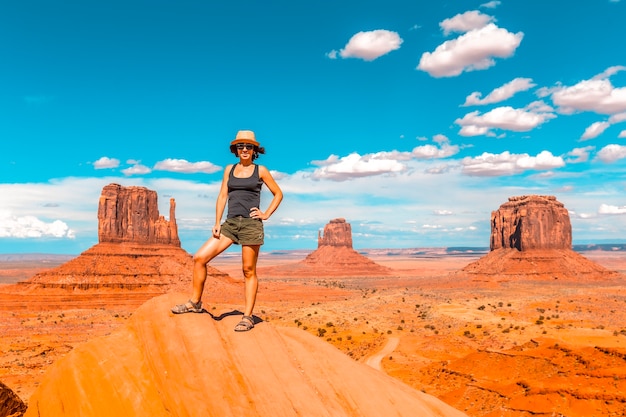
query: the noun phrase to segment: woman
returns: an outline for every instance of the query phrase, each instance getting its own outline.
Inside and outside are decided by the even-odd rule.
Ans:
[[[242,319],[235,327],[235,331],[250,331],[254,326],[252,312],[255,304],[258,286],[256,268],[260,247],[264,242],[263,220],[268,220],[282,202],[283,193],[266,167],[254,164],[254,160],[266,151],[256,140],[254,132],[247,130],[240,130],[231,144],[230,151],[240,159],[237,164],[229,165],[225,168],[219,194],[216,203],[216,216],[211,238],[204,243],[194,256],[193,279],[193,289],[191,298],[184,304],[177,305],[171,311],[176,314],[189,313],[199,313],[203,311],[201,299],[207,275],[207,264],[234,243],[242,245],[242,268],[245,280],[245,309]],[[264,183],[274,196],[265,212],[260,210],[260,192]],[[228,209],[226,222],[220,224],[227,202]]]

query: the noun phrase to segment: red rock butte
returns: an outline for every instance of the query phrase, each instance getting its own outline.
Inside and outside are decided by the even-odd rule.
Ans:
[[[19,287],[29,290],[46,289],[77,290],[90,290],[117,289],[146,291],[154,293],[164,293],[170,290],[190,287],[193,263],[191,255],[181,248],[175,216],[175,199],[170,199],[169,221],[159,214],[156,191],[136,186],[126,187],[116,184],[109,184],[103,188],[98,207],[98,229],[99,243],[85,251],[77,257],[58,267],[35,275],[29,280],[19,283]],[[227,278],[227,274],[208,266],[208,274],[213,277]]]
[[[354,250],[352,246],[352,238],[351,225],[343,218],[335,218],[325,225],[323,232],[318,232],[318,248],[301,261],[293,264],[266,268],[259,268],[259,272],[270,274],[274,276],[304,275],[319,276],[349,276],[353,277],[364,276],[384,276],[389,275],[391,270],[384,266],[380,265]]]
[[[476,280],[505,281],[512,279],[569,280],[599,280],[613,278],[620,274],[608,270],[594,262],[589,260],[572,249],[572,230],[568,210],[553,196],[526,195],[511,197],[495,211],[491,212],[491,225],[490,252],[479,260],[468,265],[458,274],[468,274]]]

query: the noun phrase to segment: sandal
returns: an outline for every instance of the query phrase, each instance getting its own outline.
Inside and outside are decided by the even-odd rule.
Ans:
[[[238,332],[242,332],[251,330],[254,326],[254,318],[250,316],[246,316],[244,315],[241,320],[236,326],[234,330]]]
[[[195,303],[190,299],[184,304],[180,304],[171,309],[172,313],[176,314],[191,313],[202,313],[203,311],[202,305],[202,301]]]

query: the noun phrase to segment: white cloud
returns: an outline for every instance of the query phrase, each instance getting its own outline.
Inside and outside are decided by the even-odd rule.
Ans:
[[[466,114],[463,118],[455,120],[455,123],[463,127],[459,133],[461,136],[471,136],[484,135],[491,132],[491,129],[500,129],[521,132],[529,131],[555,117],[552,113],[539,113],[522,109],[516,109],[509,106],[496,108],[482,115],[477,111]]]
[[[468,11],[462,14],[458,14],[451,18],[445,19],[439,24],[445,35],[447,35],[453,32],[465,33],[475,29],[479,29],[496,20],[491,16],[483,14],[479,11],[473,10],[475,11]]]
[[[484,98],[482,98],[482,93],[478,92],[474,92],[467,96],[466,100],[463,106],[491,104],[501,102],[510,98],[517,93],[528,90],[537,85],[533,83],[531,78],[516,78],[502,86],[495,89]]]
[[[562,113],[569,114],[581,111],[590,111],[601,114],[615,114],[626,112],[626,87],[618,88],[614,87],[608,78],[609,76],[626,69],[626,67],[617,66],[609,68],[602,73],[589,80],[584,80],[570,87],[557,87],[552,90],[552,100]]]
[[[205,173],[210,174],[221,170],[222,168],[207,161],[193,162],[193,163],[183,159],[173,159],[169,158],[162,161],[157,162],[153,168],[155,170],[184,173]]]
[[[339,55],[343,58],[359,58],[368,61],[372,61],[394,50],[399,49],[403,41],[396,32],[385,30],[373,30],[375,31],[359,32],[352,36],[344,48],[339,51]],[[331,58],[336,57],[336,51],[332,51],[327,55]]]
[[[132,160],[130,160],[126,162],[134,165],[130,167],[122,170],[122,173],[127,176],[136,175],[143,175],[151,173],[153,171],[148,167],[144,165],[143,165],[138,161]]]
[[[327,57],[331,59],[337,59],[338,55],[339,55],[339,51],[335,50],[332,50],[326,54]]]
[[[579,140],[583,141],[595,138],[602,134],[609,126],[610,128],[610,123],[606,122],[595,122],[588,126],[585,131]]]
[[[537,100],[539,101],[534,101],[529,104],[524,108],[535,113],[552,113],[554,112],[554,108],[553,108],[547,104],[542,100]]]
[[[495,8],[501,4],[501,1],[495,0],[485,3],[480,5],[480,7],[489,8]]]
[[[520,32],[516,34],[511,33],[504,29],[498,27],[491,22],[485,27],[467,32],[456,39],[447,41],[440,45],[431,53],[427,52],[422,55],[417,69],[424,71],[435,77],[447,77],[456,76],[465,71],[483,70],[495,65],[494,57],[506,58],[512,55],[520,44],[524,35]]]
[[[416,147],[411,151],[411,156],[416,159],[439,159],[449,157],[454,155],[459,152],[459,147],[456,145],[449,145],[445,143],[440,147],[432,145],[424,145]]]
[[[598,214],[618,215],[625,214],[626,214],[626,206],[618,206],[603,204],[601,204],[598,209]]]
[[[492,154],[486,152],[479,156],[475,157],[466,157],[461,160],[462,168],[462,172],[467,175],[474,176],[492,176],[513,175],[521,173],[528,170],[547,170],[561,167],[566,164],[561,157],[554,156],[548,151],[543,151],[534,157],[524,154],[513,154],[506,151],[500,154]]]
[[[607,163],[612,163],[618,160],[626,158],[626,146],[623,146],[615,144],[609,144],[603,148],[597,153],[596,158],[601,161]]]
[[[320,167],[313,172],[312,177],[316,179],[326,178],[337,181],[342,181],[353,178],[396,173],[406,171],[406,167],[402,162],[413,160],[426,160],[446,158],[458,153],[460,148],[456,145],[450,145],[448,138],[444,135],[435,135],[434,139],[440,146],[428,144],[415,147],[411,152],[391,151],[385,151],[361,156],[355,152],[343,158],[333,154],[323,161],[312,161],[312,164]]]
[[[621,131],[618,135],[618,138],[626,138],[626,130]]]
[[[106,157],[107,156],[103,156],[93,163],[95,169],[117,168],[119,166],[120,162],[118,159]]]
[[[566,155],[572,158],[567,160],[567,163],[580,163],[588,161],[589,159],[590,152],[596,148],[592,146],[587,146],[589,147],[576,148],[571,151]]]
[[[453,213],[453,212],[449,210],[440,209],[434,211],[434,214],[440,216],[445,216],[452,215]]]
[[[352,178],[402,172],[406,170],[406,166],[395,160],[384,158],[377,158],[372,155],[361,156],[355,152],[345,157],[339,158],[333,155],[323,163],[323,166],[315,170],[311,177],[315,179],[328,179],[336,181],[344,181]]]
[[[626,112],[622,112],[624,113],[620,113],[612,115],[609,119],[609,123],[613,124],[620,123],[626,121]]]
[[[6,212],[0,212],[0,238],[10,237],[17,238],[39,238],[44,237],[67,238],[73,239],[75,236],[74,231],[69,228],[67,224],[59,220],[55,220],[51,222],[45,222],[34,216],[29,215],[25,216],[16,216]]]

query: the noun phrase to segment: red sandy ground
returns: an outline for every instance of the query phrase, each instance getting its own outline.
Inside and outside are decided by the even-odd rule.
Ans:
[[[471,416],[494,417],[558,416],[579,417],[626,415],[626,283],[622,279],[589,283],[579,282],[533,281],[496,283],[454,279],[447,274],[461,269],[479,257],[443,257],[429,258],[371,257],[375,262],[393,269],[392,276],[381,278],[303,277],[273,278],[262,274],[263,268],[303,258],[263,256],[260,262],[261,282],[255,315],[276,325],[299,327],[318,336],[360,362],[382,350],[389,340],[397,340],[397,346],[382,359],[381,370],[416,388],[439,398]],[[79,344],[96,336],[108,334],[125,322],[135,309],[154,294],[133,292],[100,292],[97,296],[84,292],[9,294],[0,285],[0,379],[27,402],[47,367]],[[231,290],[225,285],[216,285],[221,293],[212,293],[209,285],[204,298],[205,309],[242,308],[243,286]],[[590,251],[584,256],[612,270],[626,272],[626,254]],[[237,258],[222,258],[213,265],[240,283],[241,275]]]

